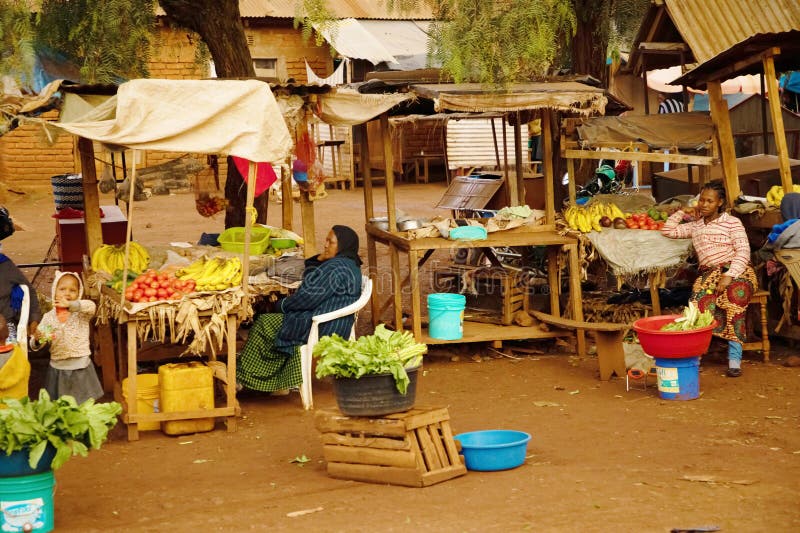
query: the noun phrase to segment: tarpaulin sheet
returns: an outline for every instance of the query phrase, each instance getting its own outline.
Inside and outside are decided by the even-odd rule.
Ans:
[[[683,263],[691,250],[691,239],[672,239],[664,237],[660,232],[651,230],[612,229],[607,228],[600,232],[593,231],[586,234],[601,257],[606,261],[615,275],[620,276],[636,275],[646,273],[665,268],[675,267]]]
[[[269,85],[257,80],[167,80],[139,79],[123,83],[117,91],[115,119],[84,122],[56,123],[52,125],[77,135],[107,144],[123,146],[130,149],[234,155],[256,162],[269,162],[283,160],[292,149],[292,140]]]
[[[515,83],[506,90],[498,91],[487,91],[485,87],[476,83],[450,84],[426,84],[412,85],[410,89],[420,96],[433,99],[436,111],[477,112],[502,112],[537,109],[550,109],[587,115],[604,113],[608,100],[602,89],[596,88],[578,82]]]
[[[338,89],[334,92],[319,96],[319,105],[316,113],[323,122],[336,126],[349,126],[364,123],[387,111],[397,105],[412,98],[409,94],[362,94],[352,90]]]
[[[671,148],[695,150],[706,147],[706,143],[710,143],[713,135],[713,125],[710,117],[702,113],[672,113],[650,115],[617,117],[611,116],[586,118],[577,129],[582,148],[590,148],[597,143],[606,142],[626,143],[631,142],[643,142],[655,149],[667,149]]]

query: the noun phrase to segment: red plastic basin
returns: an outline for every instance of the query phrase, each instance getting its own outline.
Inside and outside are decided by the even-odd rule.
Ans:
[[[651,356],[661,358],[683,358],[703,355],[708,349],[711,341],[712,331],[717,325],[716,321],[707,327],[686,331],[661,331],[662,327],[680,317],[682,315],[661,315],[636,320],[633,324],[633,328],[637,332],[640,344],[645,353]]]

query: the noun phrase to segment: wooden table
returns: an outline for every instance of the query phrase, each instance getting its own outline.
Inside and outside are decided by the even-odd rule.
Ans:
[[[377,277],[377,243],[388,246],[390,252],[392,299],[395,326],[399,330],[403,330],[402,303],[402,290],[406,280],[400,279],[400,252],[407,254],[409,267],[408,281],[411,294],[411,330],[416,340],[428,344],[476,342],[492,341],[496,347],[501,347],[502,340],[552,338],[571,334],[562,330],[542,331],[536,327],[506,326],[465,320],[463,338],[456,340],[433,339],[422,330],[423,316],[419,278],[419,270],[435,250],[445,249],[529,246],[546,246],[548,253],[548,274],[551,314],[557,317],[561,315],[559,296],[558,254],[563,248],[568,252],[570,277],[569,282],[570,300],[574,319],[583,321],[577,240],[572,237],[561,235],[549,228],[533,226],[523,226],[508,230],[489,233],[487,240],[467,241],[453,241],[440,237],[432,238],[410,239],[403,233],[392,233],[379,229],[370,223],[366,227],[370,274],[374,282]],[[379,321],[383,308],[380,301],[380,291],[375,290],[372,299],[372,319],[375,326]],[[579,354],[585,354],[585,338],[583,330],[576,331]]]

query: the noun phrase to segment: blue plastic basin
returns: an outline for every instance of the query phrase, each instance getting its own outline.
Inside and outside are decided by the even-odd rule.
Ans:
[[[482,430],[455,435],[454,439],[460,442],[467,469],[475,471],[493,471],[510,469],[520,466],[525,460],[527,444],[531,438],[530,434],[524,432],[511,430]]]

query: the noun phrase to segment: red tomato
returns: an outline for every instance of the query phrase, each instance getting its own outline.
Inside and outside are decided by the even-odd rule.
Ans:
[[[168,294],[167,290],[163,288],[159,288],[158,290],[157,288],[156,295],[161,299],[165,299]]]
[[[157,293],[156,289],[152,288],[148,288],[144,290],[144,296],[151,297],[156,295]]]
[[[142,298],[143,294],[143,290],[142,289],[138,289],[134,291],[134,299],[138,301]]]
[[[154,302],[158,301],[158,298],[154,296],[151,296],[146,300],[150,302]]]

